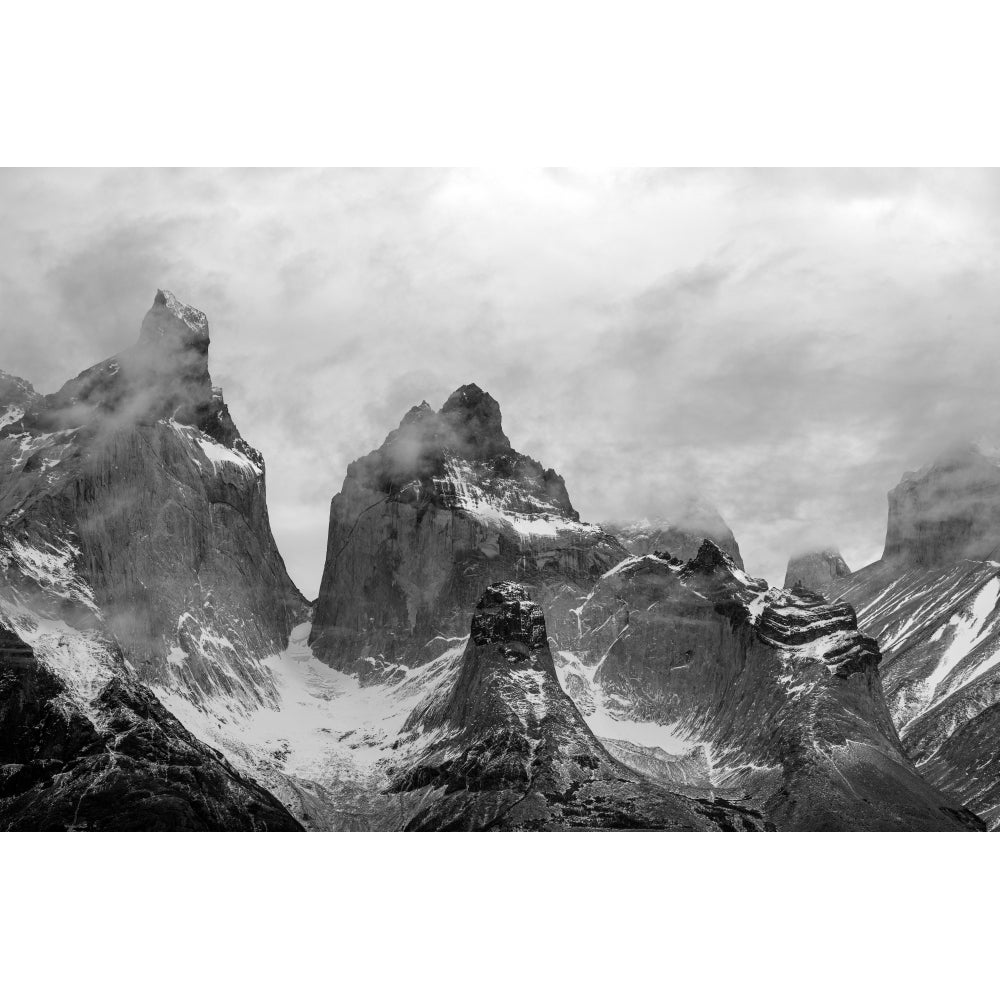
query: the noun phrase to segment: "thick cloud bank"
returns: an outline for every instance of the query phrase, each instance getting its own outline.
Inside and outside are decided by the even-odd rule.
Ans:
[[[293,576],[308,594],[315,593],[323,560],[328,506],[349,461],[371,449],[422,399],[438,407],[455,386],[475,381],[499,400],[512,445],[563,474],[575,505],[588,521],[655,517],[679,490],[704,492],[732,526],[749,570],[780,582],[789,552],[836,543],[853,567],[878,557],[884,540],[887,490],[943,446],[999,429],[992,391],[1000,355],[996,336],[1000,174],[962,171],[689,172],[7,171],[0,173],[0,366],[48,393],[94,362],[132,344],[153,290],[166,287],[208,315],[212,331],[212,371],[245,435],[267,456],[272,522]]]

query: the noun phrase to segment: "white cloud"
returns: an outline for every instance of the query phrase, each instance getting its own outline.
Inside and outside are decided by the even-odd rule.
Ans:
[[[998,430],[991,388],[1000,353],[996,340],[999,174],[988,172],[865,171],[367,172],[6,171],[0,175],[0,337],[4,367],[51,391],[77,371],[133,341],[156,287],[165,287],[210,315],[213,370],[242,432],[266,454],[273,526],[294,578],[308,594],[318,587],[329,503],[350,460],[377,446],[410,406],[424,398],[437,407],[457,385],[474,380],[498,398],[513,445],[564,474],[574,504],[588,519],[650,514],[678,481],[698,483],[731,522],[751,571],[780,581],[789,549],[819,538],[838,543],[853,567],[878,556],[884,534],[886,490],[951,436]]]

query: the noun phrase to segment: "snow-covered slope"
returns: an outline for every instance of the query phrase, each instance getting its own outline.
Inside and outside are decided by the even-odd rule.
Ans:
[[[839,598],[857,605],[860,625],[877,638],[884,652],[883,681],[889,705],[905,748],[927,777],[982,816],[993,829],[1000,824],[1000,729],[996,725],[1000,712],[1000,564],[990,561],[963,560],[947,568],[907,569],[896,564],[875,564],[845,580]]]

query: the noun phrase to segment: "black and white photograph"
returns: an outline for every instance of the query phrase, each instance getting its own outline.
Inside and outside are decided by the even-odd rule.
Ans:
[[[991,127],[969,100],[945,101],[916,42],[891,82],[877,44],[845,12],[827,42],[857,45],[861,77],[844,87],[827,71],[842,64],[799,8],[777,4],[786,23],[734,7],[624,26],[606,11],[498,12],[481,27],[468,7],[270,16],[235,24],[182,4],[174,14],[79,44],[97,24],[70,10],[45,71],[22,69],[16,87],[37,83],[38,112],[15,99],[0,176],[0,857],[12,885],[2,937],[12,946],[45,915],[45,899],[105,899],[86,922],[119,934],[130,961],[171,966],[149,995],[262,995],[320,989],[397,997],[426,965],[420,996],[501,995],[524,977],[531,996],[661,992],[653,957],[661,946],[685,966],[676,988],[729,997],[754,977],[705,984],[720,953],[746,971],[782,936],[799,959],[776,994],[936,995],[961,985],[947,947],[981,953],[989,920],[962,893],[993,894],[988,834],[1000,830],[1000,184],[995,148],[964,143]],[[887,924],[882,950],[823,984],[815,978],[817,934],[841,954]],[[534,954],[522,971],[515,953],[549,931],[568,980]],[[100,976],[63,972],[51,992],[100,990]],[[965,94],[991,92],[983,62],[967,59]],[[176,927],[197,943],[197,957],[156,945]],[[97,945],[78,939],[62,964],[83,969]],[[919,935],[940,936],[935,964],[921,972]],[[934,39],[937,20],[917,12],[913,39]],[[898,38],[907,17],[878,20],[879,37]],[[746,51],[758,28],[777,61]],[[27,977],[13,995],[46,995]],[[453,982],[441,964],[463,951]]]
[[[992,391],[1000,343],[980,333],[1000,304],[992,270],[1000,230],[981,221],[1000,200],[1000,173],[932,170],[328,170],[5,171],[3,424],[1,432],[5,766],[0,816],[6,830],[488,831],[492,830],[983,831],[1000,825],[1000,422]],[[54,219],[72,220],[68,236],[53,240]]]

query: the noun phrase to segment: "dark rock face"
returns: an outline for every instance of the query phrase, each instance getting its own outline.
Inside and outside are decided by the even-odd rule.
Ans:
[[[827,604],[812,593],[769,590],[764,582],[748,578],[715,544],[705,541],[696,558],[683,565],[654,555],[632,559],[602,579],[581,610],[578,646],[561,655],[560,677],[597,735],[625,725],[660,728],[679,742],[676,755],[643,753],[637,744],[626,747],[631,765],[653,776],[671,777],[677,787],[696,779],[759,812],[779,829],[977,829],[977,818],[930,787],[905,757],[886,706],[878,674],[878,645],[858,632],[852,608]],[[612,753],[619,753],[620,742],[604,741]]]
[[[784,584],[785,589],[801,587],[828,598],[835,589],[838,581],[850,575],[850,569],[837,550],[828,549],[823,551],[800,554],[789,559]]]
[[[883,561],[899,563],[912,568],[926,568],[949,565],[962,559],[992,559],[1000,550],[1000,471],[994,451],[984,446],[971,446],[949,452],[924,469],[907,475],[889,494],[889,517]]]
[[[617,541],[595,526],[581,523],[571,504],[562,476],[512,449],[503,432],[497,402],[475,385],[459,388],[437,413],[425,403],[413,408],[377,451],[351,464],[341,492],[332,501],[327,557],[310,640],[316,656],[367,677],[374,663],[391,670],[395,662],[414,658],[435,638],[465,634],[470,609],[489,585],[507,579],[529,583],[549,594],[566,587],[578,592],[627,555]]]
[[[111,831],[297,830],[301,828],[275,798],[238,774],[222,757],[193,738],[142,686],[129,680],[123,671],[100,691],[89,716],[73,705],[63,681],[37,661],[31,648],[10,630],[0,626],[0,829],[43,831],[76,830]]]
[[[477,645],[500,643],[506,651],[524,651],[524,659],[532,651],[548,645],[544,616],[536,604],[527,600],[527,596],[523,587],[509,582],[504,582],[488,588],[479,602],[471,624],[471,641]]]
[[[478,605],[471,634],[455,684],[444,696],[418,707],[407,726],[432,736],[429,747],[396,777],[391,792],[421,802],[406,828],[418,830],[683,829],[764,829],[764,823],[756,811],[733,806],[723,800],[701,801],[668,792],[612,758],[587,727],[571,699],[560,688],[545,635],[545,619],[521,586],[508,582],[489,588]]]
[[[716,509],[701,497],[684,496],[668,502],[669,511],[660,517],[632,522],[610,522],[603,525],[607,531],[616,537],[631,555],[647,555],[656,552],[667,552],[684,560],[695,557],[704,539],[711,540],[730,556],[741,570],[744,566],[739,547],[731,529]]]

